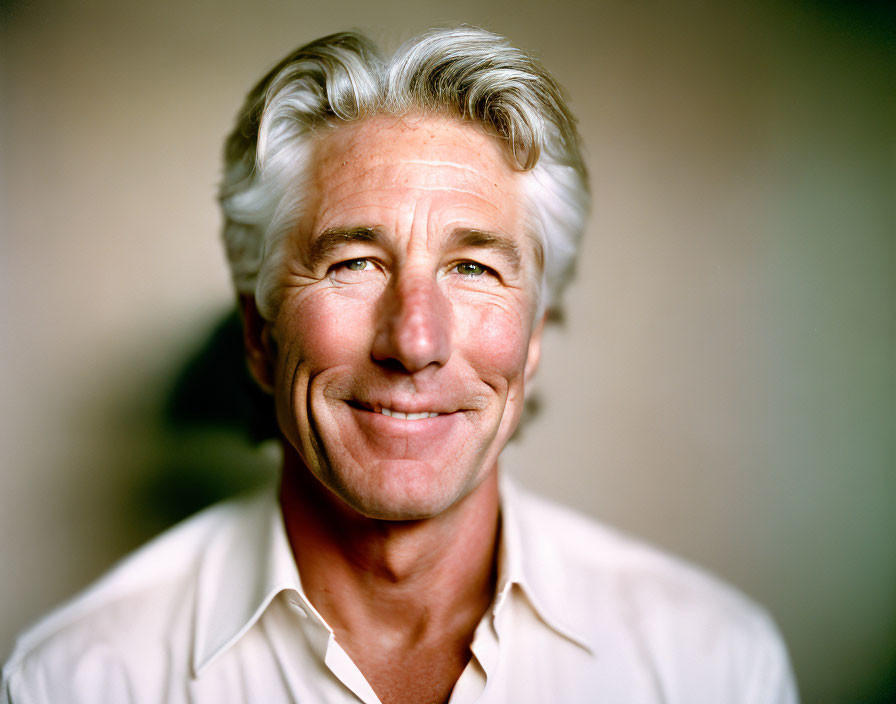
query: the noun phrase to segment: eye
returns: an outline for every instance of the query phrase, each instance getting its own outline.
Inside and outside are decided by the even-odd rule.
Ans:
[[[344,262],[339,266],[341,266],[351,271],[362,271],[370,269],[374,266],[370,260],[365,258],[358,258],[360,259],[355,259]]]
[[[328,273],[328,276],[332,282],[345,284],[369,282],[375,279],[377,274],[382,273],[382,268],[375,259],[363,257],[341,261],[331,266]]]
[[[470,261],[462,262],[454,266],[455,271],[459,274],[472,277],[477,277],[489,272],[488,268],[481,264]]]

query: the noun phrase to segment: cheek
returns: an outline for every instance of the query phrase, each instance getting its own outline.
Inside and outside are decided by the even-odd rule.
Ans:
[[[328,290],[299,295],[285,301],[277,320],[278,335],[284,372],[292,374],[295,369],[304,365],[310,375],[327,367],[337,366],[355,359],[360,352],[369,349],[369,337],[373,329],[372,311],[362,296],[347,295],[339,291]]]
[[[517,309],[500,305],[466,307],[459,313],[455,333],[457,337],[457,346],[466,350],[465,355],[480,372],[512,381],[518,377],[522,377],[526,361],[529,332],[529,326],[524,317],[520,315]]]

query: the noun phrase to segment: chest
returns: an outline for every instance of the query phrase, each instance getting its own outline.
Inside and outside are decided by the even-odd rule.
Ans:
[[[418,648],[374,651],[355,651],[351,656],[383,704],[440,704],[448,701],[455,684],[459,679],[469,660],[469,650],[465,647],[447,647],[442,649],[432,646]]]

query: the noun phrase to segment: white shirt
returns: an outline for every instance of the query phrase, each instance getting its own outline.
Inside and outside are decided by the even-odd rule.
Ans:
[[[89,589],[23,634],[3,671],[0,701],[4,704],[171,704],[286,703],[379,704],[379,699],[304,593],[287,538],[273,487],[211,508],[166,532],[129,557]],[[770,618],[738,593],[693,568],[574,513],[526,493],[506,481],[502,485],[502,528],[496,598],[474,633],[471,659],[453,690],[449,703],[573,703],[788,704],[798,701],[785,649]]]

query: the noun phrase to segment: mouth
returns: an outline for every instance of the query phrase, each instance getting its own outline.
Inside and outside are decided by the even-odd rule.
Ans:
[[[434,418],[440,415],[439,413],[430,411],[416,412],[407,413],[383,407],[380,411],[381,414],[394,418],[409,420],[419,420],[429,418]]]
[[[357,409],[369,412],[384,415],[393,418],[402,420],[413,421],[428,419],[444,415],[448,413],[429,410],[400,410],[376,404],[372,404],[355,401],[349,401],[348,404]]]

